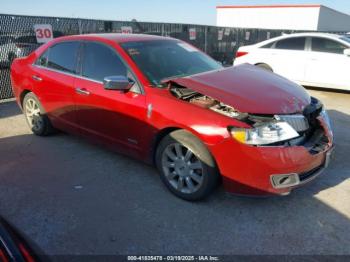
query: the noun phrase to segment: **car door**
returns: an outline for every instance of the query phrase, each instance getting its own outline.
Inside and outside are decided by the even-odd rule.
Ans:
[[[82,50],[81,57],[81,76],[75,83],[76,92],[75,97],[78,122],[84,135],[89,137],[96,138],[110,145],[118,145],[121,150],[132,154],[139,150],[142,146],[141,141],[147,127],[146,120],[146,100],[140,85],[137,80],[118,54],[113,48],[102,43],[86,41]],[[119,76],[122,75],[127,76],[134,79],[135,84],[129,91],[107,90],[104,88],[103,81],[105,77],[112,76]]]
[[[303,80],[305,72],[305,65],[306,61],[304,56],[305,54],[306,41],[306,37],[293,37],[291,38],[283,39],[278,41],[271,45],[269,52],[270,56],[268,59],[270,62],[269,66],[272,68],[275,73],[294,81],[299,81]]]
[[[77,58],[80,42],[60,42],[51,47],[41,55],[32,67],[32,80],[35,94],[37,95],[45,110],[49,116],[54,126],[67,131],[76,131],[76,118],[74,102],[74,93],[75,95],[74,83],[76,75],[77,62]]]
[[[347,46],[339,42],[332,39],[317,37],[312,37],[310,51],[308,55],[308,61],[306,71],[305,81],[311,85],[314,85],[322,87],[346,89],[350,89],[350,76],[349,72],[350,64],[350,57],[344,54],[344,50],[348,48]]]

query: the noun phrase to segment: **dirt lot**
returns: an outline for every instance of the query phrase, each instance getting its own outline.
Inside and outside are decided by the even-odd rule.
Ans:
[[[350,95],[315,91],[309,91],[314,95],[324,101],[332,118],[336,139],[335,157],[329,168],[314,182],[293,192],[290,196],[259,199],[232,196],[219,189],[207,201],[196,203],[189,203],[176,198],[168,192],[162,184],[154,168],[88,143],[76,137],[61,133],[47,138],[34,137],[29,131],[15,102],[0,103],[0,213],[20,229],[48,254],[193,254],[350,254]]]

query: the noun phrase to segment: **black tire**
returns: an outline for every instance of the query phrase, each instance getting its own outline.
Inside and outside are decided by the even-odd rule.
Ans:
[[[256,66],[267,71],[272,72],[273,72],[273,70],[269,65],[262,63],[261,64],[257,64]]]
[[[22,106],[23,108],[23,112],[28,125],[33,133],[38,136],[46,136],[54,132],[54,128],[53,128],[49,119],[38,98],[31,92],[26,94],[23,100]],[[34,100],[40,112],[39,114],[32,117],[32,121],[29,116],[29,111],[27,107],[27,104],[32,102]]]
[[[196,137],[189,132],[184,130],[177,130],[172,132],[161,140],[158,146],[156,153],[156,163],[157,167],[160,172],[161,179],[168,189],[175,195],[185,200],[192,201],[200,200],[208,196],[214,190],[218,183],[219,179],[219,174],[217,166],[213,157],[203,143]],[[189,189],[190,179],[193,187],[194,183],[196,190],[192,192],[182,192],[175,188],[174,183],[176,184],[174,177],[174,181],[169,181],[169,173],[172,177],[176,172],[175,167],[167,167],[165,163],[172,160],[168,156],[166,150],[173,146],[177,145],[181,145],[183,152],[188,152],[184,150],[189,150],[192,155],[188,161],[182,160],[184,164],[189,163],[186,170],[189,170],[191,174],[186,176],[182,174],[182,185],[186,185]],[[201,168],[196,170],[190,168],[191,165],[198,164],[199,161]],[[193,180],[192,176],[195,172],[196,179],[201,178],[201,182],[197,184],[197,180]],[[177,152],[174,148],[175,155],[178,156]],[[174,175],[179,178],[180,180],[180,175]],[[173,168],[172,172],[168,171]],[[195,161],[192,164],[191,161]],[[184,166],[182,170],[185,170]],[[176,160],[175,162],[181,160]]]

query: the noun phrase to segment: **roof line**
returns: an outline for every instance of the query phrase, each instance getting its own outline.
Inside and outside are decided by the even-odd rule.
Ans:
[[[319,8],[323,5],[317,4],[308,4],[290,5],[286,5],[280,4],[282,5],[230,5],[220,6],[216,6],[217,9],[222,8]]]

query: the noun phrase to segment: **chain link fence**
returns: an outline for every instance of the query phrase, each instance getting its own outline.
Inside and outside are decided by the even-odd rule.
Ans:
[[[293,31],[228,28],[221,27],[186,24],[155,23],[131,21],[108,21],[70,18],[5,15],[0,15],[0,100],[13,97],[10,79],[10,66],[13,59],[17,57],[25,56],[40,46],[37,42],[34,30],[34,25],[39,24],[49,24],[52,26],[53,36],[57,37],[65,35],[83,34],[90,33],[103,33],[110,32],[121,33],[123,27],[131,28],[132,33],[140,33],[174,37],[188,42],[202,50],[218,61],[224,64],[232,64],[235,54],[238,48],[243,45],[248,45],[281,35],[283,33],[292,33]]]

